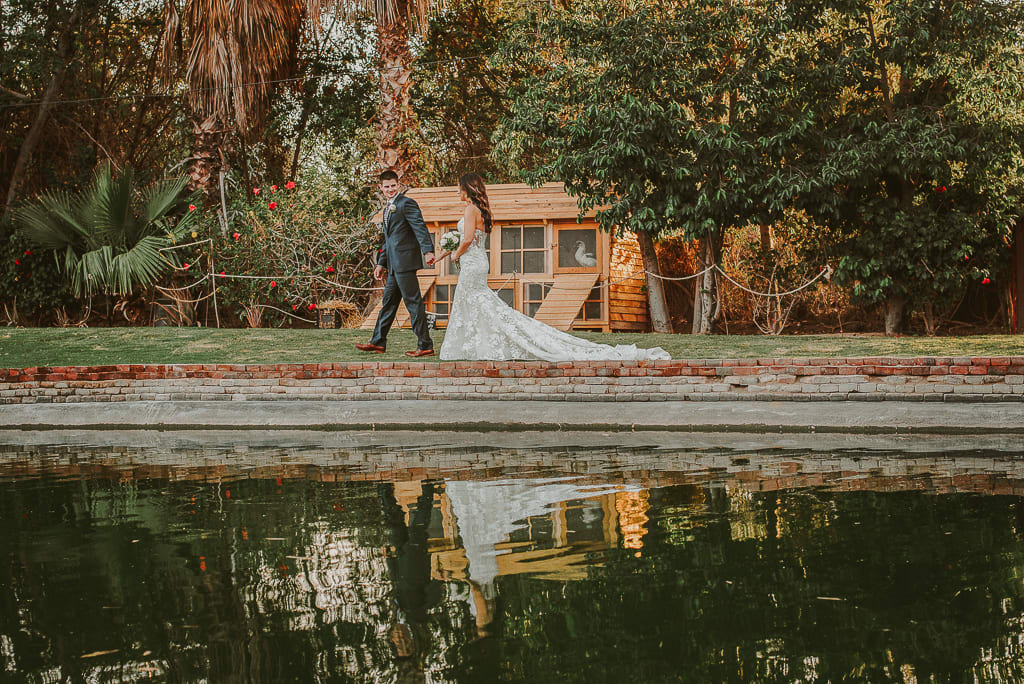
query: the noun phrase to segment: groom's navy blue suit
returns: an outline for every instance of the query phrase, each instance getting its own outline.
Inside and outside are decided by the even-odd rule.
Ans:
[[[426,267],[424,260],[425,255],[434,251],[432,240],[417,203],[404,195],[398,195],[385,207],[382,224],[385,240],[378,264],[389,272],[376,325],[370,344],[386,348],[386,338],[396,315],[399,302],[403,300],[410,315],[413,330],[418,338],[417,348],[421,350],[434,348],[428,331],[424,304],[415,272]]]

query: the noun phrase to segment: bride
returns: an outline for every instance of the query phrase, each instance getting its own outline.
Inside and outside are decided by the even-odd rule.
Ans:
[[[484,243],[492,227],[492,215],[483,180],[478,174],[470,173],[459,179],[461,200],[466,203],[465,213],[457,225],[462,238],[454,252],[443,251],[437,255],[436,262],[449,255],[461,265],[447,329],[440,351],[441,360],[535,360],[558,361],[591,360],[668,360],[671,356],[661,348],[641,349],[633,345],[612,345],[594,343],[555,329],[510,307],[488,286],[489,262]]]

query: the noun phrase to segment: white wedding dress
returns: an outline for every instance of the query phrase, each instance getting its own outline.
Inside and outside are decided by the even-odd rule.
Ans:
[[[558,330],[509,307],[488,285],[489,263],[484,244],[486,233],[477,230],[473,242],[460,259],[460,269],[447,328],[440,351],[441,360],[542,360],[555,362],[585,360],[669,360],[669,354],[660,348],[642,349],[632,345],[610,345],[591,342]],[[461,234],[465,228],[461,219],[457,227]]]

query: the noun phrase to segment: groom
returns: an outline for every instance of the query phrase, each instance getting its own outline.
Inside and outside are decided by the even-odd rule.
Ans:
[[[389,170],[380,174],[380,188],[387,201],[384,209],[382,225],[385,241],[378,263],[374,270],[374,278],[379,281],[383,279],[384,270],[388,272],[380,310],[372,338],[368,344],[360,343],[354,345],[360,351],[383,353],[386,349],[386,339],[395,317],[400,300],[404,302],[411,319],[412,327],[418,339],[417,350],[404,352],[411,358],[434,355],[433,343],[428,331],[424,305],[417,277],[417,270],[432,266],[435,260],[431,237],[416,201],[401,194],[397,173]]]

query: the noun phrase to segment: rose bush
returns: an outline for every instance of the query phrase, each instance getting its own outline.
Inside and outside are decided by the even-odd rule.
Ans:
[[[280,326],[310,321],[320,301],[340,299],[364,306],[371,292],[342,287],[373,287],[371,258],[379,239],[379,229],[368,220],[373,209],[371,189],[338,190],[323,182],[289,182],[282,184],[264,184],[233,198],[228,205],[229,228],[222,233],[214,205],[204,208],[198,239],[211,241],[187,248],[182,260],[202,264],[212,275],[221,325],[254,324]],[[193,299],[209,293],[209,282],[193,287]],[[191,273],[192,280],[201,274]]]

